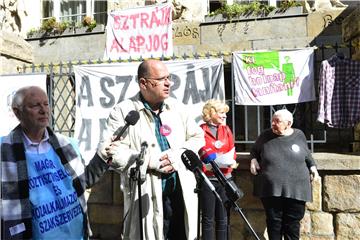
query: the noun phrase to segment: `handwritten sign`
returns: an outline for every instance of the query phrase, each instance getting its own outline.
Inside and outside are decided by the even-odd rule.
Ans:
[[[66,224],[73,237],[77,236],[81,236],[82,232],[83,219],[82,210],[76,191],[72,186],[72,177],[65,169],[58,158],[54,150],[50,150],[39,155],[27,154],[26,158],[29,177],[29,183],[30,199],[32,206],[33,226],[34,234],[37,238],[46,239],[54,239],[55,236],[64,238],[64,234],[62,229]]]
[[[265,51],[243,52],[233,52],[233,63],[235,90],[235,103],[239,105],[269,105],[286,104],[311,101],[315,101],[315,94],[313,74],[313,48],[287,51]]]
[[[140,62],[134,62],[130,63],[83,65],[74,66],[76,85],[76,96],[77,102],[76,109],[75,136],[78,140],[82,154],[87,154],[84,159],[90,159],[93,154],[102,135],[105,125],[106,120],[112,108],[118,103],[137,94],[139,90],[137,79],[137,69]],[[164,62],[168,68],[172,78],[173,84],[171,88],[170,96],[189,106],[188,111],[193,116],[196,121],[200,121],[202,109],[204,102],[211,98],[224,100],[225,96],[223,66],[223,59],[219,58],[215,59],[181,60]]]
[[[106,46],[104,55],[104,59],[117,59],[138,58],[141,56],[144,58],[154,56],[152,57],[170,56],[173,54],[172,31],[171,6],[169,2],[164,4],[154,5],[144,7],[115,11],[108,14],[107,37],[106,42]]]

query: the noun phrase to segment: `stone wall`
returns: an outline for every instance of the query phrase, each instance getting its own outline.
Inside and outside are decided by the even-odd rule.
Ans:
[[[6,31],[0,30],[0,64],[1,62],[0,70],[0,74],[18,73],[18,67],[24,64],[28,64],[33,62],[33,50],[32,46],[28,43],[20,36],[18,34]]]
[[[313,182],[313,203],[307,203],[307,208],[305,216],[301,224],[301,240],[337,240],[360,239],[360,187],[360,154],[340,154],[314,153],[313,155],[317,164],[321,178],[318,182]],[[123,213],[122,206],[122,194],[119,188],[120,184],[119,175],[114,172],[109,172],[92,190],[89,200],[89,211],[91,224],[96,238],[103,239],[120,239],[121,224]],[[267,239],[266,232],[265,214],[259,199],[252,196],[252,176],[249,171],[249,154],[238,154],[239,167],[234,173],[234,177],[237,184],[244,192],[245,196],[237,202],[237,203],[250,225],[256,232],[261,239]],[[254,239],[245,222],[241,215],[233,209],[231,213],[230,221],[231,229],[231,239],[242,239],[246,240]]]
[[[257,49],[287,49],[300,48],[315,44],[319,46],[322,44],[342,43],[341,30],[341,23],[350,10],[333,10],[326,12],[316,12],[309,14],[288,15],[284,14],[266,18],[248,19],[217,22],[191,21],[175,21],[173,24],[173,32],[174,54],[178,56],[186,54],[191,56],[196,52],[201,54],[209,52],[214,53],[218,52],[229,53],[233,51]],[[40,40],[28,39],[28,41],[36,51],[34,51],[34,63],[36,64],[74,60],[95,60],[103,58],[106,36],[105,32],[100,32],[96,33],[86,34],[79,37],[78,35],[62,37],[45,38]],[[231,62],[230,58],[225,58],[225,61]]]

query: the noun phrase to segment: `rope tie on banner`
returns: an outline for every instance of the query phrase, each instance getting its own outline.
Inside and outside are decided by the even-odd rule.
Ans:
[[[107,64],[113,63],[117,63],[143,61],[148,59],[167,60],[175,60],[198,59],[204,59],[214,57],[218,57],[231,56],[231,52],[225,52],[218,51],[220,52],[211,52],[201,53],[195,52],[193,55],[184,53],[183,55],[177,55],[173,54],[172,56],[168,57],[163,56],[159,57],[153,57],[145,58],[141,56],[138,58],[132,58],[131,56],[127,59],[122,59],[120,56],[119,59],[102,59],[100,58],[92,60],[93,59],[85,60],[71,60],[67,62],[67,65],[87,65],[96,64],[109,63]],[[35,72],[39,70],[43,71],[45,68],[49,70],[50,66],[55,67],[64,66],[64,63],[58,62],[60,63],[56,63],[44,64],[45,63],[37,64],[26,64],[17,67],[19,73],[26,72],[26,69],[32,69],[32,72]]]

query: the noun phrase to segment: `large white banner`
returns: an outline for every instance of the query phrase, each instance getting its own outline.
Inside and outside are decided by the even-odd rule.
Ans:
[[[311,101],[315,100],[314,76],[313,69],[313,58],[314,53],[313,48],[306,48],[308,49],[276,51],[241,51],[233,53],[233,78],[235,86],[235,103],[239,105],[274,105],[287,104]]]
[[[88,161],[93,155],[105,126],[106,119],[114,105],[137,94],[139,90],[137,79],[137,69],[140,62],[127,63],[86,65],[74,66],[76,85],[76,109],[75,136],[79,141],[80,149]],[[186,60],[168,61],[164,62],[167,66],[172,77],[174,83],[171,87],[171,96],[189,106],[188,110],[194,117],[195,120],[200,122],[203,103],[209,99],[214,98],[224,100],[225,98],[223,66],[223,59],[204,59],[202,60]]]
[[[12,98],[14,94],[19,88],[32,85],[33,86],[38,86],[46,92],[46,74],[29,74],[23,75],[17,74],[15,75],[4,75],[0,76],[0,82],[1,86],[0,91],[0,117],[3,124],[0,124],[0,136],[6,135],[15,127],[19,124],[19,122],[13,112],[11,106],[12,102]]]
[[[125,59],[131,58],[136,59],[140,57],[146,58],[150,57],[173,56],[171,4],[169,1],[169,3],[161,4],[110,12],[108,15],[106,41],[106,46],[104,56],[104,60],[112,59],[116,60],[120,58]]]

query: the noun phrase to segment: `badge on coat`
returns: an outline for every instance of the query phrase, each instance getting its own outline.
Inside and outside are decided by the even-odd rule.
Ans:
[[[215,148],[219,149],[224,145],[221,141],[217,140],[217,142],[216,140],[214,144]]]
[[[166,136],[170,135],[172,130],[171,129],[168,125],[164,124],[160,127],[160,133],[162,136]]]
[[[293,152],[297,153],[301,150],[300,149],[299,145],[295,144],[294,143],[291,147]]]

